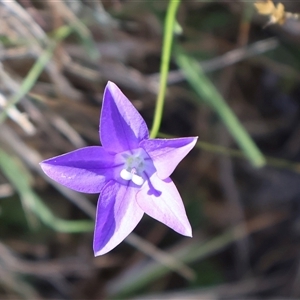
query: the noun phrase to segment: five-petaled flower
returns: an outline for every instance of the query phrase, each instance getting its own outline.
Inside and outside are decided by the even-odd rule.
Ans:
[[[50,178],[67,187],[76,191],[87,193],[100,193],[97,206],[93,245],[95,256],[104,254],[114,248],[130,234],[139,222],[145,213],[168,226],[179,233],[186,236],[192,236],[191,228],[180,196],[173,182],[169,177],[179,163],[195,145],[197,137],[166,139],[150,139],[147,125],[141,116],[131,103],[114,83],[108,82],[104,93],[102,111],[100,121],[100,139],[103,146],[91,146],[82,148],[41,162],[42,169]]]

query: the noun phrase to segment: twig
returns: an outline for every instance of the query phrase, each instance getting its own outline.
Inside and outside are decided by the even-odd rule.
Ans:
[[[265,40],[253,43],[253,44],[245,47],[241,47],[227,52],[227,53],[206,61],[204,61],[199,64],[205,73],[212,72],[237,63],[248,58],[255,56],[260,55],[269,51],[273,50],[278,47],[279,43],[277,39],[273,38],[270,38]],[[170,85],[178,83],[186,79],[182,71],[177,70],[169,72],[168,83]],[[155,82],[158,82],[159,78],[159,74],[153,74],[148,77]]]
[[[24,132],[28,134],[29,135],[33,135],[36,133],[36,129],[34,125],[30,122],[26,114],[22,113],[15,107],[10,107],[7,112],[7,115],[24,130]],[[0,109],[2,109],[6,106],[7,102],[7,101],[3,94],[0,93]]]

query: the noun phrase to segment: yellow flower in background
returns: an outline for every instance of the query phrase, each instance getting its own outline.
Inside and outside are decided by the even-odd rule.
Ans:
[[[285,8],[283,4],[279,2],[275,7],[275,5],[272,0],[268,0],[264,1],[258,1],[253,4],[256,8],[259,14],[265,15],[269,15],[270,21],[266,24],[268,25],[275,24],[277,23],[281,25],[285,22],[286,18]]]

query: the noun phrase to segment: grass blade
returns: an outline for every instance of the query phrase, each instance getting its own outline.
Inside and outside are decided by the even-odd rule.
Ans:
[[[195,61],[180,51],[176,51],[176,59],[177,63],[185,75],[186,79],[201,99],[205,101],[220,117],[237,143],[254,166],[259,167],[264,166],[266,162],[265,158],[252,139],[229,106],[215,87]]]

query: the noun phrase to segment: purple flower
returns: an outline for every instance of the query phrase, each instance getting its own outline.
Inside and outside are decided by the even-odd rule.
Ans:
[[[104,94],[102,111],[100,121],[100,138],[103,146],[95,146],[85,147],[41,162],[42,169],[50,178],[67,187],[80,192],[89,193],[100,193],[97,206],[93,245],[95,256],[104,254],[114,248],[130,234],[139,222],[145,213],[168,226],[179,233],[186,236],[192,236],[191,227],[186,215],[182,200],[173,182],[169,177],[179,163],[195,145],[197,137],[169,139],[149,139],[149,133],[145,121],[127,98],[114,83],[108,82]]]

